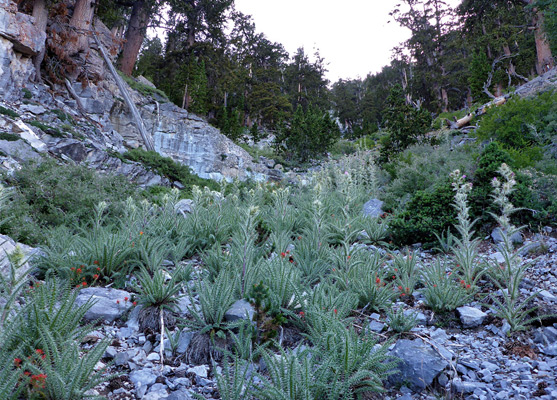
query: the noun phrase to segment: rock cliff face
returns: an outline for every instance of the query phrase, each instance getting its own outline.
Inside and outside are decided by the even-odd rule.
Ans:
[[[33,24],[33,18],[29,15],[18,13],[16,4],[9,0],[0,0],[0,91],[2,98],[7,99],[14,98],[22,85],[29,80],[29,77],[34,73],[34,68],[31,57],[39,53],[44,48],[46,36],[44,32],[39,32]]]
[[[0,140],[0,156],[4,157],[0,162],[11,168],[19,162],[31,159],[39,160],[44,153],[79,163],[86,163],[97,169],[123,173],[142,185],[169,184],[166,180],[134,164],[123,163],[117,158],[111,156],[106,150],[124,152],[126,148],[136,148],[142,146],[142,140],[123,101],[120,93],[101,56],[95,43],[91,40],[91,50],[82,64],[92,75],[104,77],[98,83],[84,86],[80,83],[73,83],[72,87],[77,98],[71,96],[65,87],[47,87],[41,84],[33,84],[28,80],[35,73],[32,58],[45,47],[45,34],[36,30],[32,16],[18,12],[14,0],[0,0],[0,104],[20,114],[21,118],[0,115],[0,131],[20,136],[21,140],[11,141]],[[146,96],[132,89],[128,89],[142,116],[146,128],[151,134],[158,152],[190,167],[199,176],[218,180],[247,179],[265,180],[270,176],[277,180],[279,172],[268,168],[263,164],[255,163],[246,151],[231,141],[203,119],[176,106],[157,94]],[[117,47],[108,29],[99,21],[95,21],[95,29],[105,48]],[[60,134],[61,127],[67,125],[68,121],[56,117],[60,114],[72,117],[73,126]],[[56,128],[46,129],[30,124],[33,120]],[[23,89],[32,97],[23,100]],[[80,105],[85,113],[79,111]]]
[[[249,177],[259,180],[266,179],[266,168],[253,162],[251,156],[243,149],[235,144],[200,117],[190,113],[169,102],[162,103],[151,101],[147,98],[136,99],[140,105],[139,109],[148,132],[152,135],[156,151],[192,168],[197,175],[206,178],[218,180],[225,179],[229,180],[237,178],[243,180]],[[132,122],[130,115],[123,106],[116,106],[111,109],[110,119],[117,131],[121,133],[127,143],[131,146],[137,145],[142,141],[138,131]]]

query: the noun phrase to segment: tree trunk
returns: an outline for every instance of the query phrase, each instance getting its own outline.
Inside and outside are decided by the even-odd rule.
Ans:
[[[70,45],[70,54],[87,51],[89,47],[89,39],[94,11],[94,7],[93,0],[77,0],[74,9],[69,25],[77,31],[77,43]]]
[[[543,13],[534,8],[533,11],[534,15],[533,19],[533,23],[535,31],[535,40],[537,56],[536,65],[536,70],[539,76],[540,75],[546,72],[556,64],[552,54],[547,36],[543,28],[544,18]],[[525,3],[530,4],[534,1],[531,0],[523,0]]]
[[[543,14],[541,12],[537,12],[534,19],[535,27],[535,39],[537,56],[536,69],[538,74],[540,75],[546,72],[550,69],[555,65],[554,61],[547,36],[543,28],[544,18]]]
[[[144,40],[149,19],[149,11],[146,2],[142,0],[134,1],[127,31],[126,30],[125,41],[120,61],[120,68],[123,73],[131,77],[142,44]]]
[[[442,109],[443,111],[444,112],[448,112],[448,102],[449,104],[448,94],[447,90],[445,88],[441,88]]]
[[[48,19],[48,10],[46,7],[46,0],[35,0],[33,7],[34,24],[37,29],[42,32],[46,32],[46,30]],[[41,73],[40,68],[45,55],[46,48],[47,47],[43,46],[41,52],[33,57],[33,63],[35,67],[35,74],[34,78],[35,82],[39,82],[41,79]]]

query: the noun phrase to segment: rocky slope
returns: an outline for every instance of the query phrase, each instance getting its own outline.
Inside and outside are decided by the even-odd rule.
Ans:
[[[415,291],[413,306],[398,301],[394,307],[402,307],[405,313],[415,313],[418,325],[409,332],[399,336],[397,341],[390,346],[390,353],[400,359],[399,371],[386,382],[387,393],[381,395],[381,399],[423,399],[452,398],[475,399],[557,399],[557,326],[552,319],[524,334],[508,337],[509,325],[494,317],[493,310],[489,305],[475,301],[458,309],[451,319],[441,319],[424,306],[424,298],[420,291]],[[214,367],[209,361],[202,362],[192,359],[202,344],[193,339],[196,333],[186,329],[175,332],[172,341],[166,337],[162,361],[160,349],[160,337],[156,332],[139,330],[139,307],[132,303],[133,294],[127,291],[101,287],[81,289],[77,302],[81,304],[92,298],[97,302],[84,317],[90,321],[103,321],[88,338],[91,344],[107,337],[113,344],[106,350],[101,367],[110,362],[110,371],[120,374],[118,378],[98,386],[90,393],[116,400],[133,399],[156,400],[194,399],[194,394],[210,399],[218,399]],[[544,313],[555,313],[557,309],[557,240],[552,229],[546,229],[545,234],[526,238],[522,262],[529,264],[527,278],[520,287],[525,298],[535,292],[540,292],[536,303]],[[363,317],[357,322],[362,328],[376,333],[381,341],[398,336],[389,326],[386,315],[375,313]],[[253,307],[241,299],[234,304],[226,314],[226,319],[230,321],[253,315]],[[486,239],[482,244],[482,257],[497,260],[501,255],[490,237]],[[186,296],[180,301],[177,317],[189,318],[188,307],[195,306],[199,299]],[[418,262],[424,269],[433,264],[438,256],[421,251]],[[186,261],[199,273],[203,267],[197,258]],[[260,363],[251,365],[252,370],[262,372],[265,366]],[[292,347],[302,349],[305,345],[303,340],[294,343]],[[384,252],[381,248],[367,246],[366,250]],[[8,240],[4,246],[12,249],[15,244]],[[25,247],[24,251],[29,254],[35,250]]]
[[[110,150],[121,153],[130,148],[142,146],[143,142],[118,89],[95,44],[91,39],[91,51],[85,60],[87,69],[104,78],[100,82],[76,83],[70,84],[76,96],[72,96],[65,86],[37,84],[30,81],[35,72],[32,57],[42,50],[44,39],[34,27],[32,17],[18,12],[14,2],[7,0],[0,0],[0,88],[2,95],[0,106],[11,111],[0,113],[0,132],[20,136],[18,140],[0,140],[0,148],[4,154],[1,163],[8,169],[15,167],[19,161],[40,159],[39,154],[47,154],[78,163],[87,163],[94,168],[126,175],[141,185],[169,184],[162,178],[158,177],[135,164],[125,164],[105,151]],[[147,130],[154,140],[158,152],[191,167],[198,176],[219,180],[248,179],[264,180],[270,175],[276,178],[279,173],[253,161],[250,155],[201,118],[174,105],[161,96],[155,94],[146,96],[128,87],[142,117]],[[103,46],[111,49],[114,45],[110,32],[100,21],[95,21],[95,28]]]

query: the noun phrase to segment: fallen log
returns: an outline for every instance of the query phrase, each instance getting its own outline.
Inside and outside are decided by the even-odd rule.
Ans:
[[[447,124],[450,129],[461,129],[467,126],[474,118],[474,117],[482,115],[486,113],[488,109],[502,105],[506,103],[508,96],[503,96],[494,99],[478,108],[475,112],[470,112],[465,116],[459,119],[450,120],[448,119],[446,120]]]

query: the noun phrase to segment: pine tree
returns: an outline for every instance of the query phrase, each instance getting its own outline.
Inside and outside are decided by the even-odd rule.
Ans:
[[[387,107],[384,112],[383,117],[385,121],[385,125],[389,133],[382,142],[382,147],[380,153],[380,162],[388,162],[392,157],[401,152],[412,144],[416,143],[420,135],[426,133],[431,124],[431,115],[425,110],[421,108],[415,108],[407,103],[400,85],[396,85],[392,88],[387,101]]]

